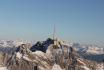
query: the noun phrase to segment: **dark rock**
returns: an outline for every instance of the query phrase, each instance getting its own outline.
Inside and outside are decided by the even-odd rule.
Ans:
[[[33,52],[37,51],[35,50],[41,51],[45,53],[46,53],[46,49],[47,50],[49,45],[52,44],[54,44],[54,40],[53,40],[50,38],[46,39],[48,40],[41,42],[39,41],[29,49]]]

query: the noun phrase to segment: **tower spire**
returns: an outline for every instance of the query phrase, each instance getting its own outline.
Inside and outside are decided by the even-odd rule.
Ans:
[[[56,27],[54,23],[53,35],[53,40],[55,40],[55,39]]]

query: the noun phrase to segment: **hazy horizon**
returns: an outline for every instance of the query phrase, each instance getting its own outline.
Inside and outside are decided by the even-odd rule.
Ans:
[[[56,36],[64,40],[75,42],[84,43],[91,43],[95,44],[102,45],[104,46],[104,7],[104,0],[8,0],[0,0],[0,39],[8,39],[13,40],[17,39],[34,40],[42,40],[52,36],[54,24],[56,25]]]

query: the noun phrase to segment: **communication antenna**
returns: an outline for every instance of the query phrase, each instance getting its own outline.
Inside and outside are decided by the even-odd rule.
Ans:
[[[53,40],[55,40],[55,36],[56,30],[56,25],[54,23],[53,35]]]

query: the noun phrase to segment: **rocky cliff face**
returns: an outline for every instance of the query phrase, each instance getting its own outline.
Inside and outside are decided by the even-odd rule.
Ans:
[[[3,53],[5,52],[0,53],[0,64],[2,67],[6,67],[7,70],[100,70],[98,69],[102,70],[104,69],[103,66],[104,63],[103,62],[99,62],[87,59],[86,59],[79,54],[79,53],[73,45],[68,45],[66,44],[62,41],[60,41],[56,39],[57,40],[53,40],[49,38],[47,40],[42,42],[38,42],[34,45],[33,46],[30,44],[22,44],[17,47],[16,46],[15,52],[14,50],[11,54]],[[84,56],[86,56],[85,54]]]

